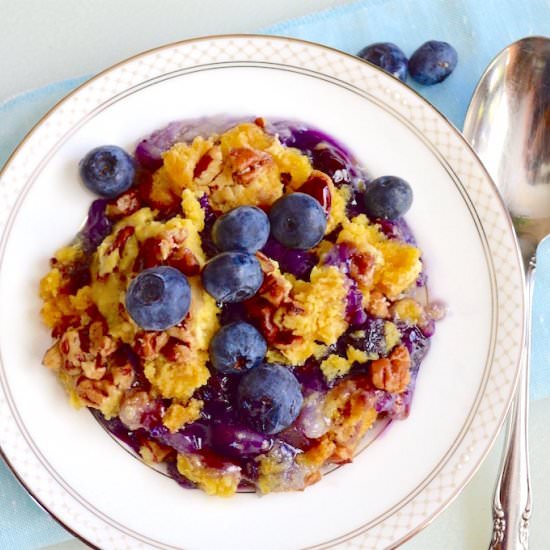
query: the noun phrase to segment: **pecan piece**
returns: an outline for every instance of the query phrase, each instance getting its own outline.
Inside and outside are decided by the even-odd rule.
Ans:
[[[128,240],[135,232],[134,227],[130,226],[125,226],[117,232],[113,241],[106,254],[110,254],[118,249],[122,250]]]
[[[61,353],[59,349],[59,343],[56,341],[46,352],[44,356],[42,361],[43,365],[50,369],[54,371],[58,371],[63,365],[63,358]]]
[[[157,357],[161,349],[168,341],[168,334],[165,332],[144,332],[136,337],[136,342],[134,346],[134,351],[141,359],[150,360]]]
[[[108,203],[105,212],[108,217],[114,220],[117,220],[135,213],[141,206],[137,189],[130,189]]]
[[[166,265],[173,267],[179,270],[187,276],[192,276],[200,274],[200,264],[198,260],[191,250],[184,247],[175,249],[166,260]]]
[[[271,155],[262,151],[249,148],[244,147],[232,149],[229,154],[229,163],[234,181],[242,185],[248,185],[265,170],[274,166],[274,161]]]
[[[332,181],[328,175],[318,170],[313,170],[310,176],[300,187],[298,191],[309,195],[316,199],[321,205],[327,216],[330,212],[331,204],[332,201],[331,190]]]
[[[113,388],[112,383],[104,379],[102,380],[93,380],[83,377],[81,377],[77,382],[75,389],[77,394],[86,405],[99,409],[104,401],[109,398],[111,388]]]
[[[357,253],[352,254],[350,261],[350,276],[358,283],[367,286],[372,286],[375,267],[375,261],[373,256],[367,253],[355,252]]]
[[[223,158],[220,146],[214,146],[205,153],[198,161],[194,168],[193,177],[198,185],[208,185],[220,174],[223,168]]]
[[[371,363],[371,369],[372,383],[378,388],[393,393],[402,393],[407,387],[410,381],[410,368],[411,362],[409,352],[405,346],[400,345],[393,350],[389,357],[376,360]]]

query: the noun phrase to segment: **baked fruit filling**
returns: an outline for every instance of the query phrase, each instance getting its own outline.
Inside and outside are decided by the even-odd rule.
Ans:
[[[371,180],[352,154],[333,138],[302,123],[256,119],[238,121],[218,118],[173,123],[140,142],[133,156],[116,146],[101,146],[89,152],[79,164],[83,184],[101,197],[92,203],[85,226],[71,244],[57,251],[41,284],[42,317],[54,340],[44,357],[44,364],[58,375],[74,407],[89,407],[104,427],[184,487],[199,488],[211,495],[229,496],[239,490],[276,491],[301,490],[319,480],[328,465],[350,462],[361,440],[378,418],[403,419],[408,415],[421,362],[426,353],[442,308],[429,302],[421,253],[403,216],[412,203],[412,187],[396,175]]]

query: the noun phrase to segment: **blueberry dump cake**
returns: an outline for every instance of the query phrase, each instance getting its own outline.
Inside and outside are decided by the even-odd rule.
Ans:
[[[240,490],[275,491],[301,490],[321,479],[325,466],[350,462],[361,439],[378,418],[405,419],[409,412],[419,369],[442,309],[428,301],[421,251],[403,217],[414,199],[411,186],[396,175],[371,179],[350,151],[333,138],[303,123],[260,119],[212,118],[171,123],[140,142],[132,156],[118,146],[98,146],[79,161],[81,182],[100,197],[91,204],[86,224],[71,243],[56,252],[40,285],[42,317],[54,340],[42,362],[58,376],[74,407],[88,407],[105,428],[136,451],[146,463],[155,464],[185,488],[199,488],[211,495],[229,496]]]

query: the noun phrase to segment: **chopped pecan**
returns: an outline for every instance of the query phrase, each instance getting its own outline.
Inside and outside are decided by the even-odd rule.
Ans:
[[[153,359],[157,357],[161,349],[168,341],[168,334],[165,332],[145,332],[136,336],[134,348],[135,353],[142,359],[149,360]]]
[[[350,275],[357,283],[367,286],[372,286],[375,267],[375,260],[373,256],[367,253],[355,252],[357,253],[352,254],[350,261]]]
[[[189,357],[190,353],[189,347],[174,337],[170,337],[167,343],[160,351],[163,356],[167,359],[172,362],[180,363],[184,363]]]
[[[106,335],[106,327],[104,321],[95,321],[90,324],[88,332],[90,347],[89,346],[90,353],[98,355],[103,358],[107,357],[116,351],[116,345],[114,341],[110,336]]]
[[[223,168],[223,158],[220,146],[214,146],[205,153],[198,161],[194,168],[193,177],[198,185],[208,185],[220,174]]]
[[[113,241],[106,254],[110,254],[117,249],[121,251],[124,247],[129,238],[136,232],[133,226],[125,226],[117,232]]]
[[[114,220],[117,220],[135,213],[141,206],[138,192],[134,187],[122,194],[118,197],[110,201],[106,208],[105,212],[108,217]]]
[[[263,129],[265,128],[266,122],[265,124],[265,119],[262,117],[257,117],[256,119],[255,117],[254,123],[259,127]]]
[[[61,353],[59,349],[59,342],[56,341],[46,352],[43,358],[42,363],[48,368],[52,370],[56,371],[60,370],[63,365],[63,358]]]
[[[129,363],[122,365],[116,365],[111,367],[110,372],[112,378],[114,383],[118,389],[122,390],[126,390],[130,388],[134,380],[135,376],[133,366]]]
[[[86,377],[92,380],[99,380],[103,378],[107,370],[106,364],[103,363],[101,357],[97,357],[87,361],[83,361],[80,366],[83,372]]]
[[[185,247],[181,247],[174,250],[168,257],[165,263],[179,270],[187,276],[192,276],[200,274],[200,264],[198,260],[191,250]]]
[[[134,271],[139,272],[144,269],[160,265],[163,259],[162,256],[161,239],[154,237],[150,237],[142,242],[139,248],[139,251],[133,267]]]
[[[229,154],[229,163],[234,181],[242,185],[248,185],[265,170],[274,166],[274,161],[271,155],[262,151],[250,148],[243,147],[232,149]]]
[[[325,414],[330,421],[330,427],[328,433],[322,438],[327,438],[335,444],[334,449],[330,458],[332,462],[338,463],[349,462],[352,458],[357,445],[365,433],[372,425],[377,416],[370,390],[370,385],[367,378],[363,376],[345,380],[339,384],[327,394],[324,410]]]
[[[104,401],[109,398],[113,386],[111,382],[107,380],[92,380],[85,377],[82,377],[77,381],[75,389],[77,394],[86,405],[99,409]]]
[[[409,352],[405,346],[401,345],[393,349],[389,357],[376,360],[371,363],[371,367],[372,383],[378,388],[393,393],[401,393],[406,389],[410,381],[410,368],[411,362]]]

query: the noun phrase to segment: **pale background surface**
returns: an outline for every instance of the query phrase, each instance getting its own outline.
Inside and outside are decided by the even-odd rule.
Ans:
[[[170,42],[200,35],[237,32],[252,32],[262,27],[319,10],[347,3],[346,0],[233,0],[68,0],[0,0],[0,102],[19,92],[70,77],[93,73],[140,51]],[[403,547],[407,550],[480,550],[488,547],[490,528],[490,499],[501,446],[501,441],[462,494],[436,521]],[[536,500],[531,533],[531,550],[550,548],[550,531],[544,520],[550,515],[550,478],[546,466],[550,452],[550,433],[546,426],[550,413],[550,398],[533,404],[531,417],[533,480]],[[49,549],[70,550],[85,548],[80,542],[69,542]]]

